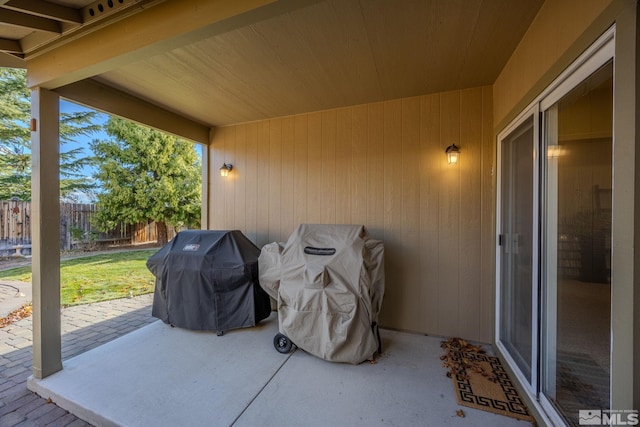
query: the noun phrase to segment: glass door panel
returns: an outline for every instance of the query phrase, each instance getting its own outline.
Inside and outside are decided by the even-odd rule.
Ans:
[[[534,233],[534,117],[532,116],[501,140],[501,210],[500,255],[501,264],[500,279],[500,314],[499,339],[528,382],[532,383],[533,325],[532,316],[533,300],[534,261],[533,255]]]
[[[613,78],[613,65],[608,63],[579,84],[544,112],[544,130],[547,156],[544,164],[545,186],[544,191],[543,300],[543,367],[542,392],[570,425],[579,425],[578,414],[579,409],[608,409],[610,390],[611,292],[611,229]]]

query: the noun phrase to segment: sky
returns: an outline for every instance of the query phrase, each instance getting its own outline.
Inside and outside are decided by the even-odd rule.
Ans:
[[[64,152],[77,148],[83,149],[84,155],[89,156],[94,155],[91,151],[89,143],[93,140],[106,140],[110,138],[104,131],[100,131],[89,136],[80,136],[74,141],[64,144],[61,148]],[[97,111],[87,107],[61,99],[60,102],[60,112],[69,113],[78,112]],[[95,121],[96,124],[105,124],[109,117],[109,115],[98,111]],[[91,177],[95,171],[93,167],[89,166],[85,166],[83,172],[86,177]],[[201,156],[202,150],[200,144],[194,144],[198,156]]]
[[[89,144],[93,139],[108,139],[108,135],[103,130],[88,137],[84,136],[79,137],[74,141],[65,144],[61,146],[61,150],[65,152],[77,148],[83,149],[83,155],[87,156],[91,156],[92,154]],[[66,113],[96,111],[89,108],[61,99],[60,102],[60,113]],[[105,124],[109,117],[106,113],[98,112],[95,121],[96,124]],[[84,175],[88,177],[92,176],[94,172],[94,168],[90,166],[86,166],[83,170]]]

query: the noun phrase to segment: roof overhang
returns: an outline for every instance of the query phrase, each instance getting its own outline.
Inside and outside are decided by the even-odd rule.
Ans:
[[[207,128],[326,109],[492,84],[535,16],[544,0],[387,1],[327,0],[135,0],[94,1],[78,0],[0,0],[0,37],[13,27],[17,38],[0,40],[1,60],[6,65],[26,64],[29,86],[53,90],[66,98],[202,142]],[[100,16],[90,16],[88,11],[113,4],[122,6]],[[33,16],[18,26],[7,11]],[[59,32],[40,19],[56,21]]]

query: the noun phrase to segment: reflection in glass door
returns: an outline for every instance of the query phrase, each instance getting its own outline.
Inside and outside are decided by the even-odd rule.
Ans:
[[[534,132],[534,116],[532,115],[501,140],[501,196],[500,253],[500,318],[499,341],[504,347],[511,358],[517,365],[529,384],[531,384],[534,330],[533,325],[533,313],[534,249],[534,149],[535,145]]]
[[[610,405],[611,277],[611,253],[613,66],[610,62],[591,75],[551,105],[544,107],[544,131],[547,155],[544,165],[545,186],[544,191],[543,296],[543,356],[542,393],[570,425],[579,425],[578,414],[579,409],[608,409]]]

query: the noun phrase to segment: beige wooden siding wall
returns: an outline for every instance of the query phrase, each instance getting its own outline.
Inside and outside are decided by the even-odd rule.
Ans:
[[[453,335],[488,342],[492,337],[493,294],[494,148],[492,137],[492,87],[482,87],[299,115],[219,128],[214,135],[210,149],[211,175],[209,216],[211,229],[240,229],[260,247],[270,241],[285,241],[298,223],[354,223],[366,225],[370,232],[385,243],[387,287],[381,321],[384,326],[444,336]],[[444,151],[451,142],[459,145],[462,152],[459,166],[448,165]],[[227,178],[221,178],[217,170],[224,162],[231,163],[234,169]]]
[[[585,38],[585,48],[595,40],[600,33],[601,29],[592,34],[585,34],[585,31],[614,0],[556,0],[545,2],[523,38],[494,84],[494,123],[506,126],[505,120],[510,120],[523,109],[526,103],[530,102],[566,67],[583,51],[579,48],[573,53],[576,57],[568,58],[563,62],[558,62],[579,38]]]

